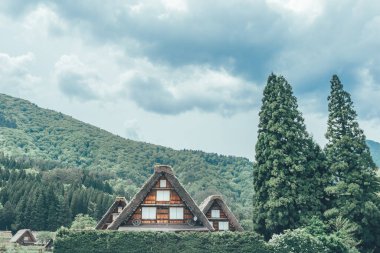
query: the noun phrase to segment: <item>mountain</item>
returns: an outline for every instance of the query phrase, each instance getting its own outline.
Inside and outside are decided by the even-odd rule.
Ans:
[[[380,168],[380,143],[377,142],[372,140],[367,140],[367,145],[369,146],[371,153],[372,157],[378,168]]]
[[[161,146],[129,140],[77,120],[58,112],[41,108],[27,101],[0,94],[0,152],[17,160],[33,160],[44,161],[30,164],[45,164],[44,169],[49,168],[48,164],[59,165],[65,168],[78,168],[90,171],[111,185],[116,193],[131,198],[151,174],[155,163],[172,165],[176,174],[198,204],[210,194],[222,194],[226,196],[228,203],[240,219],[245,227],[250,227],[252,219],[252,164],[248,159],[189,150],[175,150]]]

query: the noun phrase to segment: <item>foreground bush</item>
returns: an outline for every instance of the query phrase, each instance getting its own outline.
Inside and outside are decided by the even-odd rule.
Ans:
[[[225,232],[221,233],[211,233],[207,232],[203,233],[195,232],[171,233],[161,232],[129,232],[107,231],[72,231],[65,229],[61,229],[57,234],[55,245],[55,252],[60,253],[72,252],[83,253],[91,253],[124,252],[133,253],[150,252],[165,253],[169,252],[190,253],[196,253],[200,252],[215,253],[245,252],[256,253],[267,253],[272,252],[263,240],[257,234],[248,232],[242,233]]]
[[[359,253],[356,248],[353,248],[343,242],[341,238],[338,237],[334,234],[324,234],[314,235],[310,234],[307,229],[296,229],[294,230],[288,230],[283,233],[279,235],[274,235],[268,244],[272,249],[275,253]]]

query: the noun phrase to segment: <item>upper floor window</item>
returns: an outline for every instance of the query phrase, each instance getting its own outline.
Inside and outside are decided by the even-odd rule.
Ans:
[[[161,180],[160,181],[160,188],[166,188],[167,187],[167,183],[165,179]]]
[[[211,218],[220,218],[220,210],[211,210]]]
[[[168,190],[158,190],[157,192],[157,196],[156,201],[170,201],[170,191]]]

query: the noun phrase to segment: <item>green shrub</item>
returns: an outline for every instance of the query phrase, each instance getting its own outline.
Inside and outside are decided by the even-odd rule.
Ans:
[[[273,235],[272,239],[268,242],[272,246],[275,253],[330,253],[329,249],[320,241],[315,237],[311,235],[302,229],[298,229],[294,230],[288,230],[284,233],[279,235]]]
[[[216,233],[183,232],[179,233],[155,232],[129,232],[88,230],[86,231],[71,231],[66,229],[62,229],[58,231],[55,243],[55,252],[60,253],[66,252],[91,253],[124,252],[133,253],[150,252],[165,253],[169,252],[188,253],[206,252],[209,253],[225,253],[236,252],[267,253],[272,252],[263,240],[256,234],[251,232],[239,233],[228,232]]]

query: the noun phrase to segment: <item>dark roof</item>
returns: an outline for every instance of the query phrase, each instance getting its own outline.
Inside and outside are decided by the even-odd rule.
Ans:
[[[126,206],[128,203],[125,197],[116,197],[115,201],[114,202],[103,216],[96,226],[95,229],[101,229],[106,222],[109,216],[112,215],[112,211],[113,211],[115,207],[117,207],[120,203],[121,202],[125,203]]]
[[[221,195],[212,195],[208,197],[207,197],[199,206],[203,213],[206,214],[209,210],[213,203],[215,202],[221,207],[223,211],[226,215],[230,223],[235,227],[236,231],[240,231],[240,232],[244,230],[240,224],[235,216],[227,205]]]
[[[28,234],[29,234],[29,235],[32,240],[31,242],[36,242],[36,238],[35,237],[30,229],[22,229],[18,231],[10,240],[10,242],[15,243],[19,241],[22,237]]]
[[[199,208],[191,197],[188,193],[183,187],[177,178],[174,174],[170,166],[162,165],[158,165],[154,167],[154,173],[144,184],[140,190],[129,203],[122,211],[118,217],[108,226],[108,229],[114,230],[118,229],[121,224],[124,220],[129,219],[144,200],[150,191],[155,185],[158,179],[163,175],[167,179],[188,208],[209,231],[214,231],[214,229],[208,221],[207,217],[205,215]],[[156,225],[156,227],[163,227],[161,224],[160,225]],[[196,230],[196,226],[194,226],[192,230]]]

